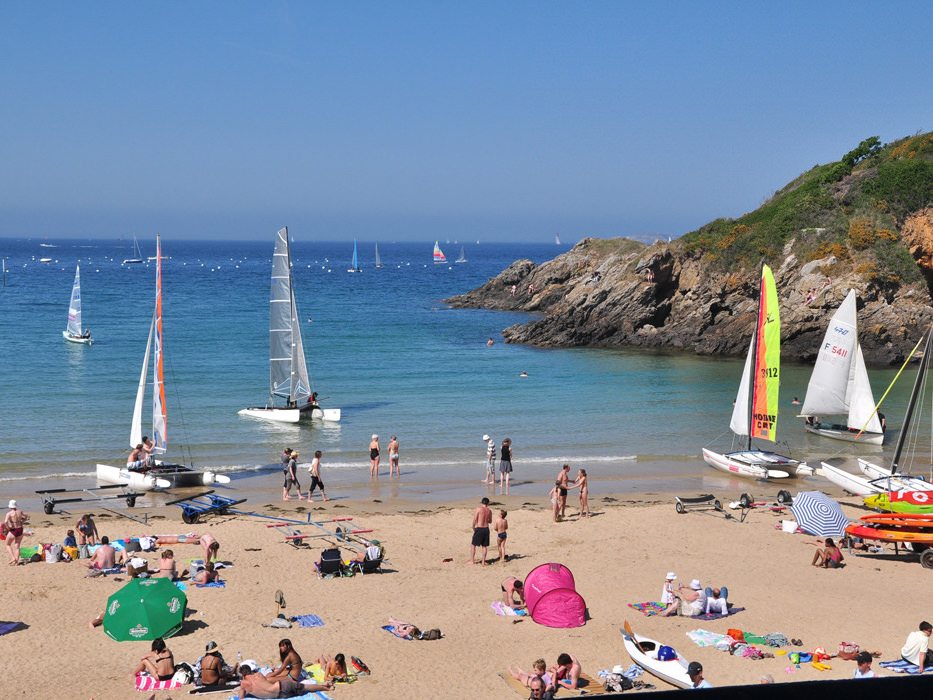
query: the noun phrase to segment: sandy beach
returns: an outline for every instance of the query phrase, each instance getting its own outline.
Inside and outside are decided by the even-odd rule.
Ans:
[[[238,515],[210,516],[195,525],[185,525],[176,506],[149,508],[149,526],[91,508],[101,534],[112,539],[150,534],[210,533],[221,543],[220,558],[233,564],[222,572],[227,588],[187,588],[189,614],[182,631],[167,641],[177,661],[195,662],[212,639],[220,644],[228,661],[241,655],[269,664],[277,662],[277,640],[288,636],[307,664],[322,653],[360,657],[373,673],[331,692],[334,698],[433,697],[520,698],[498,675],[511,664],[527,669],[538,656],[552,665],[561,651],[575,655],[590,676],[618,664],[630,666],[619,629],[627,618],[635,630],[672,646],[685,658],[701,662],[712,685],[756,683],[767,672],[779,683],[853,676],[854,662],[834,659],[823,673],[806,664],[794,669],[783,656],[753,661],[695,645],[684,633],[699,628],[722,633],[731,627],[760,634],[776,632],[804,641],[799,650],[836,649],[843,640],[896,659],[908,633],[933,612],[924,610],[931,573],[910,557],[847,555],[843,570],[812,568],[813,537],[776,530],[784,514],[764,509],[751,510],[743,523],[711,512],[676,513],[670,496],[591,494],[592,518],[552,522],[546,499],[493,495],[491,507],[509,510],[508,563],[469,564],[472,513],[482,495],[480,488],[475,499],[436,506],[414,501],[338,500],[313,504],[313,519],[348,518],[386,546],[385,573],[321,580],[313,567],[324,543],[319,539],[302,548],[292,547],[267,519]],[[0,619],[24,622],[24,627],[0,637],[0,653],[22,670],[8,664],[3,686],[9,697],[148,698],[134,690],[131,670],[151,646],[148,641],[118,643],[87,623],[104,608],[107,597],[126,583],[126,575],[87,578],[80,563],[35,563],[3,568],[4,601]],[[590,617],[579,629],[550,629],[526,618],[497,616],[489,604],[500,598],[500,582],[507,576],[525,577],[536,565],[557,561],[571,568]],[[657,600],[669,569],[685,584],[698,577],[704,585],[729,586],[730,602],[747,610],[721,620],[645,617],[627,604]],[[61,541],[83,510],[75,509],[64,515],[32,511],[25,545]],[[284,592],[288,615],[318,614],[324,626],[283,630],[261,626],[275,618],[275,590]],[[445,633],[439,641],[404,641],[380,629],[390,616]],[[271,490],[265,502],[242,506],[263,515],[307,520],[308,503],[278,500]],[[916,602],[868,614],[874,596],[895,590],[899,600]],[[201,557],[199,546],[173,545],[178,560]],[[843,506],[852,519],[864,513],[855,498],[842,498]],[[155,693],[157,698],[179,697],[190,688]],[[577,514],[577,498],[571,491],[567,514]],[[55,671],[25,671],[37,663],[50,664]],[[724,503],[738,498],[738,492],[717,494]],[[660,690],[673,688],[647,676]]]

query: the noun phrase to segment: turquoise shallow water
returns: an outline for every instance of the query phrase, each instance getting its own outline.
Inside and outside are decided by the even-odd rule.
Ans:
[[[728,421],[741,367],[741,361],[627,350],[539,349],[502,343],[501,329],[529,318],[524,314],[446,308],[441,299],[472,289],[522,257],[543,263],[568,248],[549,244],[466,244],[467,264],[433,265],[432,244],[378,242],[384,268],[373,269],[373,242],[359,242],[362,274],[347,274],[353,244],[314,241],[291,230],[296,294],[304,338],[314,389],[345,416],[339,424],[283,426],[237,416],[239,408],[264,402],[268,392],[268,295],[274,232],[256,242],[192,242],[163,237],[164,334],[169,456],[230,474],[235,478],[278,471],[278,456],[284,443],[301,451],[303,463],[321,448],[331,483],[360,485],[369,481],[368,441],[377,432],[385,448],[391,433],[400,436],[404,476],[428,498],[453,483],[477,481],[482,476],[483,434],[514,440],[516,479],[547,480],[563,461],[586,468],[593,478],[720,478],[699,457],[702,445],[729,446]],[[7,267],[6,286],[0,289],[0,480],[11,491],[31,491],[46,485],[91,483],[96,460],[121,460],[129,450],[129,425],[154,299],[155,265],[123,265],[132,242],[2,239],[0,251]],[[806,436],[789,403],[794,395],[803,396],[811,368],[785,361],[779,431],[796,457],[829,457],[880,452]],[[84,321],[96,341],[90,348],[62,341],[74,268],[81,262]],[[885,404],[889,427],[897,430],[913,376],[899,383]],[[877,398],[895,370],[871,370]],[[451,261],[457,257],[461,244],[440,242]],[[154,239],[140,240],[144,256],[154,255]]]

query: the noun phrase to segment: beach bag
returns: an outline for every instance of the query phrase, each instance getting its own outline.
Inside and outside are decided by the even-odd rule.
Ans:
[[[69,560],[73,561],[79,558],[79,552],[77,547],[63,547],[64,552],[63,557],[67,556]]]
[[[633,681],[621,674],[611,673],[605,677],[604,683],[605,689],[609,692],[622,692],[634,687]]]
[[[442,638],[441,630],[437,628],[433,628],[422,632],[420,639],[423,640],[434,640]]]
[[[736,629],[727,629],[727,635],[740,642],[745,642],[743,631]]]
[[[135,540],[130,540],[126,542],[124,548],[127,553],[136,553],[141,551],[141,546],[139,542]]]
[[[152,551],[156,549],[156,538],[148,536],[141,536],[139,539],[139,543],[141,550],[146,551]]]
[[[183,685],[192,683],[195,675],[194,670],[190,664],[183,662],[176,665],[174,674],[171,680],[174,683],[179,683]]]
[[[356,675],[370,675],[371,673],[369,668],[362,660],[355,656],[351,656],[351,663],[356,671]]]
[[[59,562],[62,558],[62,544],[53,544],[49,545],[45,553],[47,563],[54,563]]]

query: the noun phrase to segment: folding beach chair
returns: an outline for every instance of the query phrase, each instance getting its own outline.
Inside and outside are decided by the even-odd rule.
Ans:
[[[316,563],[319,578],[334,576],[338,576],[343,575],[344,567],[339,548],[330,548],[322,551],[319,565]]]
[[[383,550],[378,546],[370,545],[366,550],[364,560],[361,562],[357,561],[353,562],[353,566],[357,568],[361,574],[374,573],[381,573],[381,567],[383,560]]]

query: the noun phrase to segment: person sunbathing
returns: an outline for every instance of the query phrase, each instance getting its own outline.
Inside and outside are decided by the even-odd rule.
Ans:
[[[422,634],[419,628],[409,623],[399,621],[389,616],[388,620],[389,624],[393,627],[392,631],[396,636],[403,637],[408,637],[417,638]]]
[[[197,585],[204,585],[215,582],[221,582],[219,574],[220,573],[215,570],[213,562],[209,562],[192,578],[192,582]]]
[[[831,538],[826,538],[823,543],[825,548],[817,550],[811,563],[814,566],[820,566],[826,568],[841,568],[844,557]],[[818,539],[817,544],[822,543]]]
[[[582,671],[581,665],[573,655],[566,653],[561,653],[558,657],[556,665],[552,667],[549,671],[558,687],[563,687],[571,689],[577,689]]]
[[[708,586],[705,590],[706,596],[706,614],[715,613],[725,615],[729,614],[727,598],[728,598],[728,590],[726,586],[718,588],[712,588]]]
[[[324,672],[324,682],[339,681],[348,682],[348,672],[344,654],[338,653],[333,659],[326,655],[319,656],[316,661],[321,667]]]
[[[167,549],[164,550],[160,559],[158,572],[154,574],[154,577],[163,578],[169,578],[171,581],[177,578],[176,564],[174,558],[173,550]]]
[[[241,699],[249,697],[258,698],[282,698],[299,696],[312,691],[333,689],[333,683],[328,683],[313,685],[305,685],[289,678],[273,679],[269,676],[265,676],[254,671],[251,666],[245,666],[240,669],[241,679],[237,697]]]
[[[175,665],[172,652],[167,648],[163,638],[156,638],[152,643],[150,652],[142,657],[139,664],[132,674],[134,677],[145,671],[151,676],[161,681],[170,680],[173,676],[175,672]]]
[[[511,665],[507,668],[514,679],[515,679],[527,687],[530,687],[531,681],[535,678],[539,678],[544,684],[544,691],[553,691],[555,688],[553,679],[551,675],[547,670],[546,662],[543,658],[539,658],[532,663],[533,672],[525,672],[517,667],[514,670]]]

